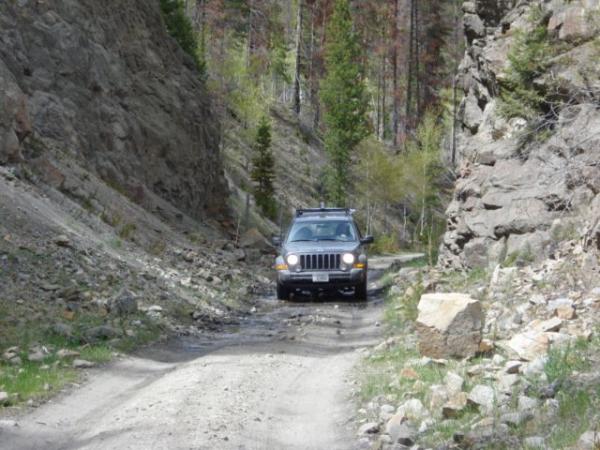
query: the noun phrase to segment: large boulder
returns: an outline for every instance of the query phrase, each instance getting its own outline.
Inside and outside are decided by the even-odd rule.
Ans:
[[[482,337],[481,333],[484,323],[484,316],[480,302],[465,294],[457,293],[431,293],[422,296],[418,306],[417,330],[419,341],[419,350],[422,355],[437,358],[457,357],[461,358],[473,356],[478,351],[480,342]]]

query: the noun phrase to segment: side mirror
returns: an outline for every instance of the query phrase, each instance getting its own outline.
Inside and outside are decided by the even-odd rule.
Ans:
[[[277,235],[273,235],[272,238],[272,244],[277,247],[281,245],[282,241],[281,237]]]
[[[374,243],[374,237],[370,235],[364,237],[360,240],[361,244],[370,244]]]

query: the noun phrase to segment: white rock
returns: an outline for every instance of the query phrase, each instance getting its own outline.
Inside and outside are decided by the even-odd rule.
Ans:
[[[559,298],[554,300],[553,300],[548,303],[547,308],[551,313],[554,313],[558,308],[567,307],[573,307],[573,301],[568,298]]]
[[[546,333],[538,331],[532,330],[514,335],[507,343],[507,347],[518,355],[518,357],[524,360],[529,361],[546,354],[549,348],[550,340]]]
[[[475,405],[483,410],[483,412],[488,413],[492,411],[496,400],[496,395],[494,389],[488,386],[484,385],[476,385],[467,396],[467,400],[469,404]]]
[[[600,444],[600,432],[591,431],[587,431],[581,435],[577,443],[576,448],[579,450],[596,450]]]
[[[563,323],[562,319],[558,317],[553,317],[553,318],[543,321],[530,324],[529,328],[532,328],[538,331],[547,332],[552,332],[559,331]]]
[[[525,448],[533,450],[536,449],[545,450],[547,447],[544,438],[539,436],[532,436],[530,437],[526,437],[523,442],[525,446]]]
[[[454,393],[461,392],[464,384],[464,379],[460,376],[452,372],[447,372],[445,379],[446,386],[450,392],[450,393]]]
[[[73,367],[77,369],[82,369],[91,368],[95,366],[96,365],[92,362],[86,360],[80,359],[75,359],[72,364]]]
[[[410,420],[416,421],[420,421],[431,416],[428,410],[427,410],[419,399],[410,399],[398,408],[396,415],[400,415]]]
[[[465,357],[472,356],[478,352],[481,339],[481,332],[484,322],[484,316],[480,302],[465,294],[455,293],[433,293],[423,295],[418,305],[417,332],[419,340],[419,350],[421,354],[432,358]]]
[[[528,377],[534,377],[539,375],[543,373],[545,365],[547,361],[547,356],[543,356],[535,359],[524,366],[522,370],[523,374]]]
[[[520,395],[518,399],[518,411],[536,410],[539,406],[539,400],[524,395]]]

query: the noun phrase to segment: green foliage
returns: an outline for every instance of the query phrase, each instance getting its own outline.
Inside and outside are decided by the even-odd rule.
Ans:
[[[368,100],[361,61],[362,51],[359,35],[354,29],[348,0],[336,0],[334,11],[329,23],[325,62],[327,74],[321,85],[321,99],[325,107],[324,119],[327,129],[325,137],[325,146],[329,159],[326,183],[328,199],[337,206],[345,206],[350,182],[349,171],[352,153],[359,142],[366,137],[369,131],[367,118]]]
[[[242,45],[233,45],[226,51],[225,60],[222,65],[221,77],[227,81],[231,89],[224,93],[226,97],[226,101],[243,126],[251,130],[258,125],[258,119],[268,114],[271,101],[265,85],[256,76],[254,66],[249,63],[247,53]],[[247,136],[249,141],[251,136]]]
[[[440,145],[443,129],[439,122],[439,118],[429,111],[416,131],[415,137],[407,141],[405,151],[400,153],[393,152],[382,143],[370,138],[363,141],[358,148],[359,153],[356,168],[356,193],[364,211],[367,211],[367,224],[371,223],[371,216],[378,212],[385,214],[389,205],[401,203],[409,210],[411,225],[415,230],[413,240],[415,247],[426,252],[430,263],[435,261],[440,237],[445,228],[443,197],[443,190],[440,183],[444,169],[441,163],[440,152]],[[384,233],[384,245],[391,243],[386,238],[390,233]]]
[[[0,386],[2,390],[12,394],[18,394],[18,398],[15,402],[23,402],[32,399],[43,399],[54,393],[58,392],[66,385],[77,380],[77,375],[73,369],[55,364],[48,364],[48,368],[42,368],[41,363],[25,362],[20,366],[14,366],[0,365]],[[53,358],[49,358],[47,363],[52,363],[57,360]]]
[[[176,40],[184,52],[191,56],[197,68],[204,78],[206,69],[201,50],[198,42],[198,38],[192,24],[191,20],[187,17],[185,9],[185,4],[183,0],[160,0],[160,5],[162,13],[168,33]]]
[[[520,117],[530,120],[539,116],[546,98],[546,94],[542,88],[535,85],[534,80],[545,73],[554,54],[554,50],[545,23],[539,23],[540,17],[534,8],[530,21],[536,25],[531,31],[517,30],[514,36],[514,43],[508,55],[510,65],[506,76],[506,80],[503,84],[501,94],[500,112],[507,118]]]
[[[255,155],[252,162],[253,166],[251,174],[251,179],[255,182],[254,193],[257,205],[263,213],[269,218],[274,219],[276,215],[276,203],[274,197],[274,188],[273,184],[275,176],[274,171],[274,160],[271,148],[271,127],[266,117],[263,117],[258,127],[255,142]]]
[[[398,242],[395,235],[391,234],[383,234],[381,235],[377,235],[374,244],[372,244],[369,252],[376,255],[391,254],[399,253],[400,249]]]
[[[583,339],[579,339],[574,345],[568,344],[563,347],[552,347],[548,353],[548,359],[544,367],[544,371],[547,377],[549,382],[559,381],[563,382],[575,371],[582,371],[588,369],[590,364],[587,359],[587,355],[589,348],[589,343]]]

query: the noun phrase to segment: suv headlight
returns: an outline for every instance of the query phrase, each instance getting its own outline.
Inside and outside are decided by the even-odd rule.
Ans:
[[[293,254],[291,254],[287,256],[287,261],[288,265],[293,266],[297,265],[299,263],[299,259],[297,255]]]
[[[354,254],[350,253],[344,253],[342,257],[342,261],[347,265],[349,266],[353,264],[355,260],[355,258]]]

